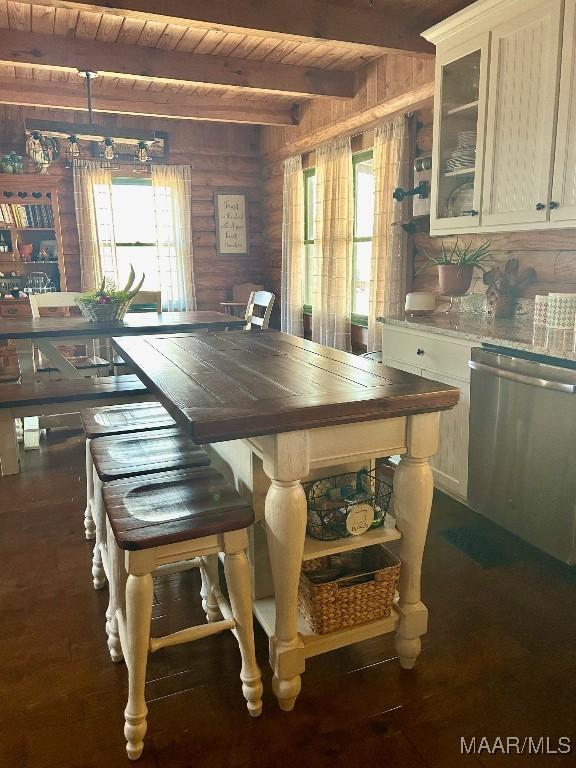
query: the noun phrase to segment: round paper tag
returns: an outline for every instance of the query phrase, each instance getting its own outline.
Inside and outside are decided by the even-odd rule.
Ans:
[[[346,527],[348,532],[352,535],[359,535],[367,531],[370,527],[374,520],[374,509],[369,503],[358,503],[350,510],[346,518]]]

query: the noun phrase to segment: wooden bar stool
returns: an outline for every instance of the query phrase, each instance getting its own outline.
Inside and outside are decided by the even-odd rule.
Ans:
[[[103,487],[103,497],[107,518],[108,549],[111,569],[110,583],[115,621],[120,634],[110,637],[111,643],[119,643],[118,654],[123,654],[128,668],[129,688],[124,730],[129,758],[135,760],[141,755],[147,726],[147,708],[145,698],[145,679],[148,652],[198,639],[230,629],[238,640],[242,660],[240,678],[249,713],[256,718],[262,711],[262,682],[255,655],[250,575],[246,552],[248,545],[247,529],[254,521],[253,510],[214,468],[197,468],[111,482]],[[204,569],[207,556],[223,555],[230,605],[216,586],[212,584],[212,592],[223,616],[221,620],[184,629],[162,637],[150,638],[150,629],[153,595],[153,576],[159,567],[186,559],[200,559],[200,567]]]
[[[85,537],[89,540],[95,538],[95,527],[92,515],[93,489],[93,467],[90,449],[90,442],[92,438],[163,428],[175,427],[175,423],[160,403],[154,402],[142,402],[144,403],[124,404],[106,407],[99,407],[82,410],[80,415],[86,436],[86,465],[87,499],[84,517]]]
[[[94,589],[100,589],[105,585],[107,574],[105,514],[102,503],[102,493],[103,483],[132,477],[185,468],[207,466],[211,463],[205,451],[182,433],[177,426],[169,428],[94,438],[90,440],[90,449],[93,466],[93,489],[92,514],[95,525],[95,544],[93,553],[92,570]]]

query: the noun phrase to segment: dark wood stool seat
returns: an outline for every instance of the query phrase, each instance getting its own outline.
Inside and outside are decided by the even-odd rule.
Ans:
[[[254,523],[254,511],[218,471],[212,468],[199,468],[182,470],[112,482],[103,487],[104,506],[117,544],[123,550],[142,550],[247,528]]]
[[[131,404],[123,404],[114,406],[85,409],[80,414],[86,437],[90,439],[97,437],[171,427],[175,426],[175,422],[161,404],[157,402],[142,402]]]
[[[102,483],[135,476],[191,467],[208,466],[210,462],[209,456],[177,427],[95,438],[90,441],[90,448],[94,468]]]
[[[80,414],[86,437],[86,476],[87,486],[86,495],[87,499],[84,517],[85,535],[87,539],[94,539],[96,532],[92,512],[94,501],[94,494],[93,481],[94,469],[90,447],[92,439],[108,436],[162,429],[175,428],[175,422],[159,402],[136,402],[138,403],[122,404],[116,406],[91,408],[82,410]],[[134,378],[140,383],[135,376],[115,377],[118,382]],[[97,580],[98,584],[103,585],[99,576]]]

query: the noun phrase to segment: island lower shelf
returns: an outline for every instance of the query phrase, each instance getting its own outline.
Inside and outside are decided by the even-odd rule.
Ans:
[[[304,657],[308,658],[382,635],[394,632],[397,628],[400,616],[395,603],[391,612],[390,616],[330,633],[324,634],[315,634],[304,617],[298,613],[298,633],[303,646]],[[276,606],[274,597],[261,598],[254,602],[254,614],[269,638],[274,635]]]
[[[333,555],[338,553],[366,547],[376,544],[384,544],[401,538],[401,533],[395,528],[391,528],[381,527],[356,536],[351,536],[333,540],[319,540],[307,535],[305,541],[303,559],[305,561],[324,556]]]

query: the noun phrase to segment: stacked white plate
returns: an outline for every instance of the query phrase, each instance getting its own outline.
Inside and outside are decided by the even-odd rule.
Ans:
[[[446,161],[446,171],[450,172],[462,169],[471,168],[475,166],[476,152],[476,135],[475,131],[459,131],[457,139],[457,145]]]

